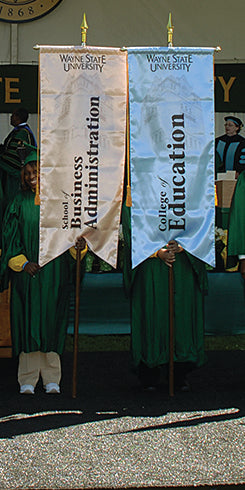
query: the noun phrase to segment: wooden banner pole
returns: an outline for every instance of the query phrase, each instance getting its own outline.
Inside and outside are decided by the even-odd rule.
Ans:
[[[169,268],[169,394],[170,396],[174,396],[174,283],[173,270],[173,266]]]
[[[77,370],[78,348],[79,321],[80,292],[80,270],[81,248],[77,245],[76,264],[76,280],[75,303],[75,313],[74,328],[73,351],[73,364],[72,387],[72,397],[76,399],[77,391]],[[81,26],[81,46],[86,48],[87,34],[88,27],[86,19],[86,14],[84,13],[82,22]]]
[[[169,395],[174,397],[174,283],[173,268],[173,264],[172,267],[169,267]],[[169,13],[169,18],[167,26],[168,36],[168,47],[173,47],[173,35],[174,27],[172,24],[172,20],[171,13]]]
[[[81,249],[78,245],[76,256],[76,280],[75,303],[75,315],[74,326],[73,349],[73,365],[72,388],[72,398],[76,398],[77,392],[77,370],[78,348],[78,344],[79,322],[79,316],[80,294],[80,265],[81,253]]]

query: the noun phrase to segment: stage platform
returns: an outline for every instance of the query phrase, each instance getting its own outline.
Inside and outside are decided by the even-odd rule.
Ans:
[[[79,333],[91,335],[120,334],[130,334],[130,308],[129,301],[125,296],[123,286],[123,279],[121,273],[86,273],[84,279],[81,294]],[[245,334],[245,305],[244,282],[239,273],[216,273],[208,272],[209,291],[208,295],[205,299],[205,333],[209,335],[226,335]],[[71,305],[68,333],[73,333],[74,317],[74,298],[72,298]]]

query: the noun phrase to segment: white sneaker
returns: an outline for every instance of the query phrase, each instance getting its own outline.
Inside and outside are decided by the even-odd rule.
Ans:
[[[31,385],[27,384],[20,386],[20,393],[23,394],[34,394],[34,387]]]
[[[45,386],[45,390],[47,394],[51,393],[56,394],[60,393],[60,388],[58,384],[56,383],[49,383]]]

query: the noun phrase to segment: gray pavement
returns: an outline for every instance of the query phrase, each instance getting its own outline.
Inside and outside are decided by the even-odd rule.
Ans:
[[[213,488],[220,486],[245,485],[245,352],[209,352],[207,365],[189,375],[192,388],[190,393],[177,392],[173,398],[169,397],[167,387],[163,385],[156,392],[145,392],[139,388],[135,375],[130,367],[130,355],[126,352],[79,353],[78,389],[77,398],[72,400],[70,383],[72,362],[71,354],[67,353],[63,356],[63,368],[62,393],[58,395],[45,395],[40,384],[34,396],[19,395],[15,377],[16,366],[13,360],[0,360],[1,375],[0,432],[0,489],[45,489],[130,488],[200,487]]]

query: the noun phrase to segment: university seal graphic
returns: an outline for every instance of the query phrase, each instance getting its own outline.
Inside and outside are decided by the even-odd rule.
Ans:
[[[55,8],[63,0],[0,0],[0,21],[12,23],[18,23],[32,21],[43,16],[47,14]]]

